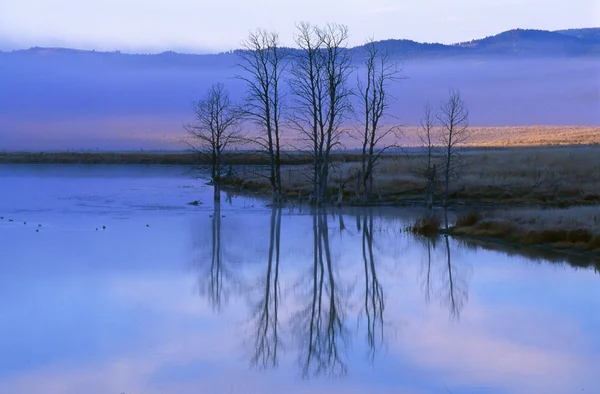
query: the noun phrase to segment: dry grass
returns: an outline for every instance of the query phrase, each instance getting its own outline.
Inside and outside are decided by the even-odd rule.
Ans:
[[[584,126],[515,126],[511,127],[503,126],[487,127],[473,126],[469,128],[472,133],[468,146],[489,147],[505,147],[526,146],[600,144],[600,127]],[[302,148],[305,144],[300,140],[297,131],[286,129],[282,133],[282,144],[286,150],[291,149]],[[406,146],[418,146],[419,140],[417,134],[419,127],[408,125],[402,127],[402,136],[399,144]],[[180,141],[187,141],[189,137],[185,134],[174,134],[167,137],[151,133],[152,139],[162,141],[168,146],[173,147],[179,143],[183,148]],[[359,139],[344,135],[341,141],[345,149],[358,149],[360,145]],[[385,144],[396,144],[395,136],[391,135],[381,142]],[[134,138],[141,139],[147,139],[149,135],[139,134]],[[250,130],[249,138],[257,135],[255,131]],[[348,129],[354,129],[355,125],[350,125]],[[152,124],[145,128],[152,128]]]
[[[408,231],[414,234],[423,236],[428,237],[434,236],[439,234],[441,229],[441,220],[438,216],[432,215],[419,217],[414,223],[407,228]]]
[[[596,207],[573,207],[564,209],[520,209],[469,214],[458,219],[453,230],[453,234],[491,237],[521,244],[536,245],[549,245],[558,249],[576,249],[600,252],[600,210]]]
[[[564,147],[508,148],[487,150],[479,149],[464,151],[464,164],[457,179],[453,180],[450,197],[453,204],[480,204],[491,205],[506,204],[567,206],[600,202],[600,172],[595,170],[600,162],[600,146],[568,146]],[[415,154],[397,154],[393,156],[386,156],[380,163],[375,184],[376,198],[381,201],[401,204],[422,202],[425,183],[414,171],[423,158]],[[333,195],[337,195],[337,189],[342,183],[346,202],[356,194],[356,174],[359,167],[356,155],[347,154],[336,158],[335,168],[330,178],[330,187]],[[283,186],[288,197],[307,196],[311,189],[308,165],[283,166],[282,177]],[[251,189],[258,184],[266,183],[267,179],[261,171],[250,167],[238,169],[239,179],[237,186]],[[437,186],[438,197],[442,189],[441,181]]]
[[[588,268],[593,267],[596,272],[600,273],[600,257],[591,256],[596,252],[581,253],[581,250],[565,249],[560,249],[545,247],[532,247],[529,245],[501,242],[495,242],[486,238],[474,237],[463,237],[458,239],[461,245],[467,248],[476,250],[480,249],[491,250],[506,254],[510,256],[526,257],[530,261],[534,261],[542,263],[551,262],[561,264],[566,263],[575,268]]]
[[[565,145],[583,145],[600,144],[600,127],[570,127],[548,126],[534,126],[532,127],[479,127],[473,128],[472,138],[469,145],[474,146],[498,146],[502,147],[519,146]]]
[[[562,207],[580,204],[591,204],[600,202],[600,172],[595,171],[600,160],[600,145],[570,145],[557,147],[468,148],[464,153],[464,165],[461,169],[459,178],[452,181],[450,203],[457,205],[474,204],[487,205],[552,205]],[[141,152],[121,153],[117,152],[79,153],[0,153],[0,163],[70,164],[74,163],[97,164],[151,164],[190,165],[197,164],[197,157],[189,153]],[[383,157],[377,172],[375,187],[375,202],[399,204],[422,204],[425,182],[413,171],[423,159],[417,154],[395,153]],[[569,143],[574,144],[600,142],[600,129],[591,127],[497,127],[493,128],[473,128],[473,143],[482,146],[513,145],[555,143]],[[232,153],[226,163],[237,166],[238,179],[231,181],[237,188],[262,192],[270,192],[265,169],[269,159],[259,152],[245,151]],[[288,153],[283,155],[282,180],[285,194],[290,198],[307,197],[311,190],[311,185],[308,177],[310,156],[305,153]],[[356,151],[343,151],[333,154],[335,166],[330,178],[330,194],[337,197],[339,185],[343,185],[344,202],[350,202],[356,195],[356,178],[359,156]],[[437,192],[438,198],[443,185],[438,183]],[[407,128],[405,136],[410,136],[412,128]]]
[[[559,145],[587,145],[600,144],[600,127],[584,126],[516,126],[514,127],[471,127],[471,137],[468,145],[478,147],[511,147]],[[404,131],[405,138],[410,141],[418,141],[417,135],[418,127],[407,127]]]

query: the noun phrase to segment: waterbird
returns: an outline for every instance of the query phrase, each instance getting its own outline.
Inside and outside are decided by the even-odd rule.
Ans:
[[[150,227],[150,225],[148,224],[146,224],[146,227]]]
[[[9,222],[13,222],[13,219],[9,219]]]
[[[36,229],[36,232],[39,232],[39,229]]]
[[[102,226],[102,229],[105,230],[106,228],[106,226]]]
[[[38,223],[38,227],[41,227],[43,225],[39,224]]]

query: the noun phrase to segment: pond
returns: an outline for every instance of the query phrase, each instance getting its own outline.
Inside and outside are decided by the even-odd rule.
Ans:
[[[212,189],[180,167],[134,166],[54,166],[0,165],[0,393],[120,394],[199,393],[539,393],[600,392],[600,276],[593,270],[480,248],[452,238],[420,239],[402,231],[419,212],[397,208],[332,208],[315,211],[305,204],[273,209],[260,199],[223,193],[222,203],[212,204]],[[198,199],[199,206],[187,204]]]

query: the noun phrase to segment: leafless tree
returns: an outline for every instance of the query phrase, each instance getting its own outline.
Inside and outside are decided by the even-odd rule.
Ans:
[[[281,227],[281,217],[282,211],[280,207],[273,206],[271,213],[271,225],[267,269],[264,277],[259,284],[262,291],[262,295],[259,302],[255,305],[253,313],[253,322],[256,324],[254,342],[254,353],[251,360],[252,365],[264,368],[278,365],[278,350],[280,342],[279,325],[280,325],[278,312],[280,299],[279,276],[280,247]]]
[[[358,94],[361,100],[362,129],[359,129],[362,148],[362,165],[360,174],[363,193],[362,198],[364,203],[372,198],[376,167],[381,156],[386,150],[393,147],[393,144],[382,145],[382,143],[390,134],[397,133],[399,127],[382,124],[387,116],[391,97],[388,92],[389,85],[399,80],[400,69],[398,63],[391,60],[388,53],[379,49],[372,38],[365,44],[366,56],[364,62],[366,76],[358,77]]]
[[[438,178],[437,169],[437,149],[436,142],[439,138],[438,134],[435,127],[435,118],[433,113],[429,104],[427,104],[424,110],[424,114],[420,124],[420,128],[418,133],[418,137],[420,141],[420,146],[423,151],[422,159],[415,170],[418,176],[426,180],[426,189],[425,204],[428,209],[432,208],[435,196],[435,186]]]
[[[441,127],[439,138],[444,154],[443,172],[444,178],[444,187],[443,204],[446,208],[448,202],[449,188],[450,180],[459,176],[459,169],[462,165],[460,150],[462,145],[468,141],[470,137],[469,122],[468,123],[469,112],[465,104],[462,99],[458,90],[451,90],[447,101],[441,104],[440,109],[437,115],[437,119]]]
[[[282,197],[281,170],[281,126],[282,104],[281,80],[286,66],[286,52],[284,48],[280,48],[278,33],[262,30],[258,30],[250,33],[247,39],[242,42],[243,49],[238,52],[242,60],[240,66],[244,73],[237,77],[246,82],[247,90],[246,101],[243,110],[244,116],[252,121],[259,127],[261,134],[255,141],[266,151],[269,157],[270,171],[270,181],[273,199],[279,203]]]
[[[223,84],[217,83],[208,90],[202,99],[193,102],[192,106],[195,117],[195,122],[183,125],[190,138],[188,143],[191,149],[210,163],[208,171],[210,179],[214,186],[214,200],[220,200],[220,189],[224,168],[223,159],[228,149],[243,142],[243,137],[241,127],[241,115],[239,110],[233,105]]]
[[[330,167],[330,154],[339,143],[340,137],[343,133],[342,123],[351,111],[351,104],[349,100],[351,93],[347,83],[351,70],[351,60],[349,52],[346,47],[349,33],[345,25],[329,24],[322,28],[313,26],[307,23],[302,23],[297,26],[296,43],[300,50],[293,63],[290,82],[293,101],[290,119],[292,127],[298,131],[309,144],[313,163],[310,177],[313,184],[312,198],[317,205],[324,203],[326,199]]]

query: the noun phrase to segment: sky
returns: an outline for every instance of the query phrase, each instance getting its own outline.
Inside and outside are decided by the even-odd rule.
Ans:
[[[216,0],[0,0],[0,50],[20,49],[35,46],[56,46],[82,49],[117,50],[128,52],[158,52],[169,50],[184,52],[217,52],[235,49],[251,30],[262,28],[279,32],[283,44],[292,46],[296,22],[305,21],[320,24],[331,22],[346,24],[351,32],[350,45],[361,45],[369,36],[376,39],[403,38],[424,42],[454,43],[483,37],[514,28],[557,29],[600,26],[600,0],[403,0],[307,0],[295,1],[273,0]]]

